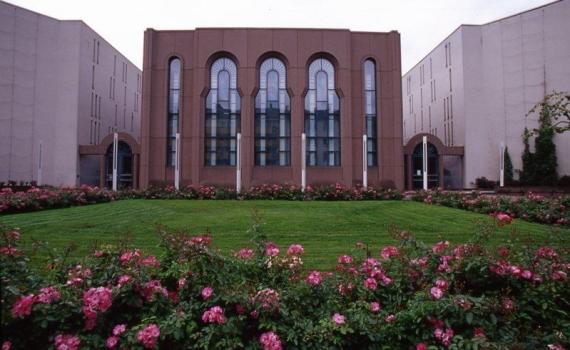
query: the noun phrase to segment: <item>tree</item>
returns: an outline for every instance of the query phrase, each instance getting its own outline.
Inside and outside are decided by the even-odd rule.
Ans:
[[[543,124],[548,124],[548,126],[554,132],[560,134],[570,130],[570,93],[566,92],[558,92],[554,91],[550,94],[545,96],[543,100],[535,105],[526,115],[526,117],[538,111],[539,111],[539,124],[541,129]],[[540,127],[539,129],[533,129],[532,134],[535,136],[539,134]],[[548,119],[545,121],[542,119]]]
[[[512,184],[513,180],[513,167],[511,159],[508,151],[508,147],[505,147],[504,156],[504,180],[506,185]]]

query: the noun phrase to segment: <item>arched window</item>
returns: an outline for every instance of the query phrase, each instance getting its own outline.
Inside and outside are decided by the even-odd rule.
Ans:
[[[311,166],[340,166],[340,107],[339,98],[335,90],[335,75],[334,66],[326,59],[321,58],[313,61],[309,67],[309,88],[305,100],[305,132],[307,136],[307,143],[306,150],[307,164]]]
[[[255,164],[258,166],[286,166],[290,165],[290,99],[286,89],[286,68],[283,62],[275,57],[264,60],[260,67],[259,90],[255,100]]]
[[[377,119],[376,96],[376,85],[375,62],[371,59],[367,59],[364,63],[364,82],[363,86],[364,98],[365,124],[365,130],[367,137],[367,166],[377,166]]]
[[[167,125],[167,143],[166,166],[175,166],[176,142],[176,134],[178,131],[180,103],[180,87],[181,83],[180,79],[181,73],[181,62],[179,58],[173,57],[169,63],[169,80]]]
[[[210,90],[206,99],[205,142],[205,165],[210,166],[236,166],[237,139],[237,133],[240,132],[240,97],[237,90],[237,66],[230,58],[219,58],[212,64],[210,72]]]

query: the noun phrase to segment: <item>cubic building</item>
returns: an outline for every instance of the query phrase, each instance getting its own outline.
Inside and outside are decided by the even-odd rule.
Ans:
[[[0,182],[20,181],[59,186],[76,186],[82,184],[108,186],[111,173],[113,133],[117,132],[119,136],[119,160],[118,165],[120,186],[135,186],[137,179],[137,163],[139,151],[140,113],[142,81],[141,71],[86,24],[78,20],[58,20],[0,1]]]
[[[247,187],[264,183],[321,184],[338,182],[348,186],[362,184],[365,179],[371,184],[403,188],[402,118],[400,37],[397,32],[382,33],[352,32],[348,30],[302,29],[199,28],[195,30],[161,31],[149,29],[145,32],[143,74],[143,100],[140,180],[143,187],[153,184],[174,184],[178,175],[181,185],[210,184]]]
[[[515,169],[522,169],[521,155],[524,149],[522,135],[525,127],[530,130],[538,126],[536,113],[525,117],[531,108],[548,94],[554,91],[570,91],[570,1],[562,0],[483,25],[461,25],[402,77],[404,146],[406,170],[406,188],[422,188],[422,140],[425,135],[428,140],[428,187],[463,188],[474,187],[477,178],[484,177],[495,181],[499,180],[501,149],[507,147]],[[555,136],[559,174],[570,174],[570,132]],[[531,139],[531,151],[535,145]]]

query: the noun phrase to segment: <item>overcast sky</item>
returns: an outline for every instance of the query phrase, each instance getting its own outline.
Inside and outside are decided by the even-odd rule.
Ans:
[[[273,27],[344,28],[356,31],[385,31],[396,30],[401,33],[402,47],[402,69],[404,73],[461,24],[481,24],[549,3],[553,0],[336,0],[135,0],[7,0],[13,4],[60,19],[80,19],[84,21],[138,66],[142,68],[143,33],[146,28],[165,29],[193,29],[197,27]]]

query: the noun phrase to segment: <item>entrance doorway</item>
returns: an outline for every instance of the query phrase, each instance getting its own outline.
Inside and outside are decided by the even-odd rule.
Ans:
[[[118,189],[127,188],[133,188],[133,157],[132,150],[126,142],[120,141],[118,143],[117,170],[117,185]],[[108,147],[105,156],[106,179],[105,183],[106,187],[111,188],[113,181],[113,144],[111,143]]]
[[[428,188],[437,188],[439,185],[439,157],[437,149],[433,144],[427,142],[427,176]],[[423,188],[423,144],[419,143],[414,149],[412,156],[412,189],[417,190]]]

